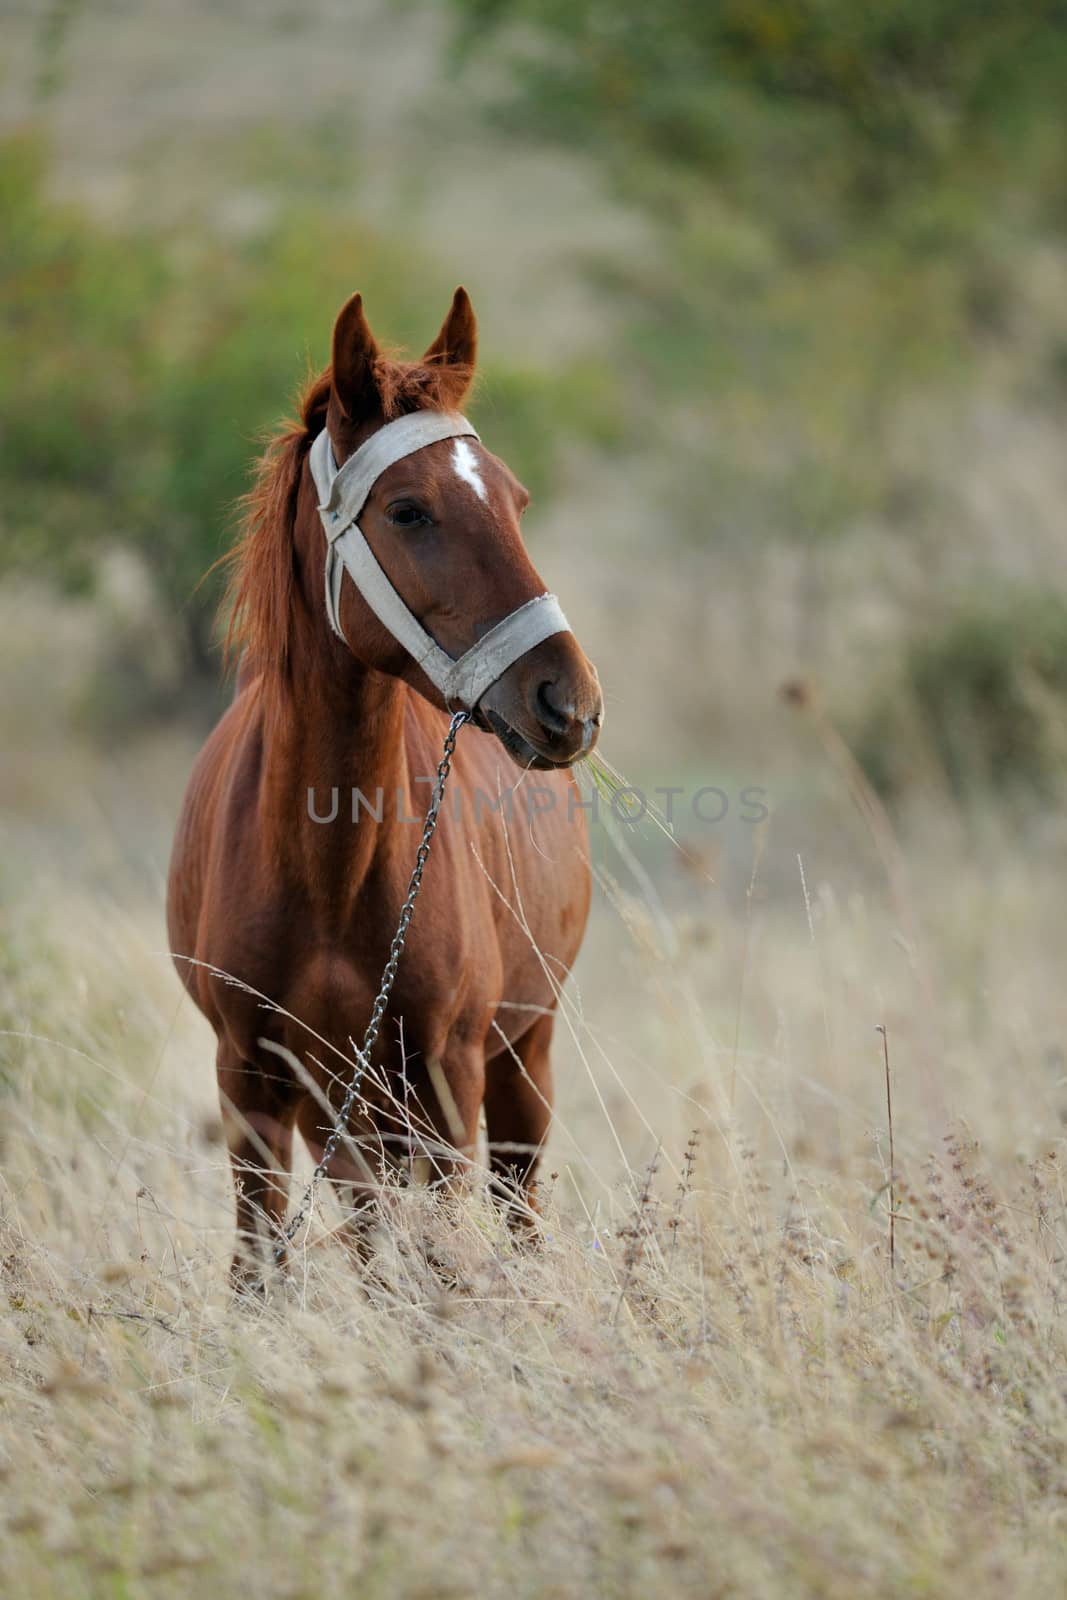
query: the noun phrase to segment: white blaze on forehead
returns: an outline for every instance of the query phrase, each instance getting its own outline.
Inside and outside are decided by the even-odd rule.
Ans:
[[[467,439],[462,438],[455,441],[452,454],[454,467],[459,477],[470,486],[484,503],[487,499],[487,490],[480,473],[477,459]]]

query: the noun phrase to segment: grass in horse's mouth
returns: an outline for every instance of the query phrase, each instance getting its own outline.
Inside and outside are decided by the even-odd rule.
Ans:
[[[483,715],[487,725],[517,764],[524,769],[547,770],[568,767],[568,762],[556,762],[536,749],[515,729],[494,711],[485,708]]]

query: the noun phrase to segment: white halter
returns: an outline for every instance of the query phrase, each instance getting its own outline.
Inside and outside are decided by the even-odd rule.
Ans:
[[[311,448],[309,462],[320,500],[319,509],[327,541],[325,584],[327,617],[335,633],[343,639],[339,611],[343,575],[346,570],[377,617],[409,653],[451,707],[473,710],[484,693],[515,661],[545,639],[570,627],[555,596],[545,593],[523,604],[491,629],[457,660],[447,654],[418,621],[379,564],[357,522],[377,478],[392,464],[430,444],[450,438],[479,436],[466,419],[455,413],[421,411],[397,418],[374,434],[338,469],[327,430],[320,432]]]

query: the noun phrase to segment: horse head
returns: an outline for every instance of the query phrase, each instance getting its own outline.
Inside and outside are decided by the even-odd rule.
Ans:
[[[450,708],[455,664],[465,665],[471,713],[522,767],[566,767],[590,752],[598,738],[603,706],[598,677],[533,566],[522,537],[521,519],[530,497],[508,466],[488,450],[459,412],[473,380],[477,346],[476,320],[467,292],[459,288],[438,335],[419,363],[400,363],[379,350],[357,293],[341,308],[333,332],[324,432],[301,488],[309,582],[327,561],[322,591],[339,648],[347,649],[363,666],[403,679],[433,703]]]

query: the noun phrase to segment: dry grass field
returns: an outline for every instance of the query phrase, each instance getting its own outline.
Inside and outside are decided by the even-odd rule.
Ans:
[[[0,1590],[14,1596],[233,1594],[446,1596],[1031,1595],[1058,1593],[1067,1571],[1067,1393],[1063,1345],[1065,1073],[1061,909],[1052,866],[1064,858],[1062,819],[1027,840],[937,811],[894,844],[857,834],[844,786],[828,779],[819,845],[798,858],[789,800],[756,843],[751,895],[696,873],[656,869],[657,895],[629,855],[605,851],[592,935],[564,1009],[543,1234],[536,1251],[516,1251],[474,1172],[467,1193],[446,1203],[420,1188],[397,1195],[393,1225],[362,1274],[333,1245],[303,1249],[263,1309],[231,1304],[226,1277],[233,1214],[206,1028],[181,996],[164,949],[160,891],[170,821],[192,741],[172,735],[102,755],[68,730],[63,695],[75,694],[88,642],[80,615],[26,591],[4,610],[4,636],[38,710],[31,728],[14,696],[3,732],[24,754],[5,771],[3,1038],[0,1205]],[[885,1084],[878,1024],[888,1027],[894,1094],[896,1259],[891,1267]],[[314,1233],[333,1220],[324,1200]]]

